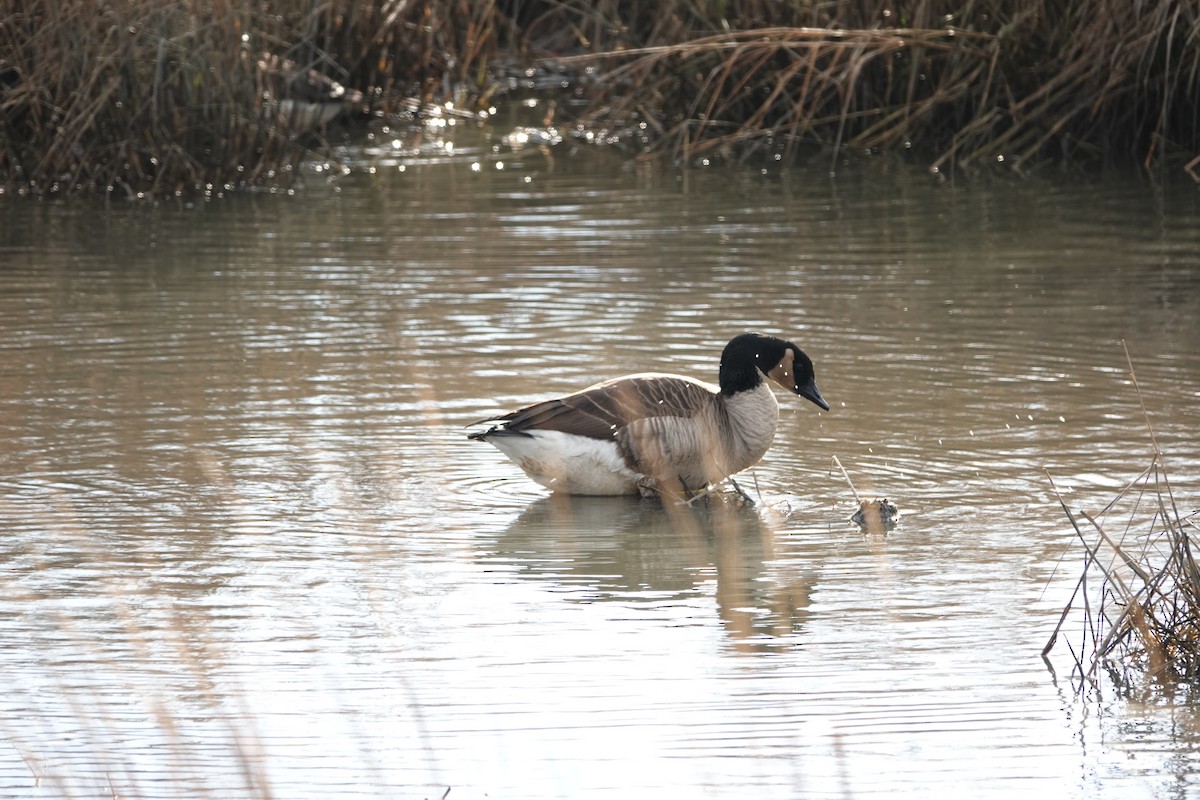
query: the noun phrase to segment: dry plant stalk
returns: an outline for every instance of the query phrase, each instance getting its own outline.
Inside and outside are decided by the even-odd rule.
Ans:
[[[885,498],[878,498],[871,500],[862,499],[849,474],[835,454],[832,458],[832,464],[836,465],[849,485],[857,504],[857,509],[850,519],[867,533],[878,534],[886,533],[899,520],[899,510],[896,504]]]
[[[944,3],[922,0],[898,5],[870,0],[839,0],[821,4],[739,3],[737,17],[726,18],[727,5],[667,0],[657,4],[609,1],[588,5],[586,28],[597,35],[580,41],[590,54],[573,57],[604,69],[604,94],[587,117],[592,125],[639,132],[646,154],[690,158],[709,153],[793,152],[800,143],[859,152],[914,149],[932,155],[935,169],[1000,161],[1016,169],[1044,159],[1128,158],[1150,164],[1171,160],[1195,168],[1200,125],[1192,100],[1200,80],[1200,8],[1183,0],[1114,4],[1098,0]]]
[[[1191,680],[1200,675],[1200,566],[1196,561],[1192,536],[1198,511],[1184,516],[1179,510],[1127,348],[1125,354],[1152,443],[1151,464],[1098,514],[1102,519],[1120,503],[1132,504],[1123,530],[1115,535],[1090,514],[1072,513],[1050,479],[1063,510],[1085,549],[1084,565],[1074,591],[1042,653],[1044,658],[1053,649],[1076,603],[1083,603],[1083,629],[1078,650],[1068,641],[1074,663],[1075,676],[1082,682],[1093,682],[1102,666],[1121,684],[1130,685],[1136,673],[1157,681]],[[1140,534],[1133,532],[1134,516],[1151,513],[1150,529]]]
[[[966,3],[840,0],[818,3],[783,3],[770,0],[700,3],[690,0],[487,0],[470,4],[459,0],[281,0],[268,5],[219,3],[205,11],[169,0],[7,0],[0,12],[0,189],[10,193],[103,192],[125,196],[199,194],[288,183],[304,150],[294,136],[263,120],[261,82],[252,67],[264,53],[282,57],[364,93],[373,109],[387,113],[453,95],[483,100],[496,90],[495,64],[542,60],[587,89],[590,107],[578,122],[605,133],[600,140],[636,140],[645,156],[790,155],[811,144],[833,152],[920,151],[936,170],[1001,161],[1018,170],[1049,159],[1175,163],[1199,181],[1200,114],[1194,99],[1200,87],[1200,5],[1184,0],[1113,3],[1106,0],[982,0]]]
[[[474,87],[477,93],[504,30],[494,3],[283,0],[268,5],[219,3],[205,10],[168,0],[8,0],[0,6],[0,191],[17,194],[104,193],[118,197],[212,195],[243,188],[287,186],[308,145],[321,139],[279,122],[278,100],[267,90],[274,78],[261,64],[290,63],[302,74],[311,69],[349,89],[363,92],[373,109],[390,113],[414,102],[442,97],[446,85]]]

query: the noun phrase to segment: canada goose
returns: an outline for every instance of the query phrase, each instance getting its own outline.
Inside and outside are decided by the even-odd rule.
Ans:
[[[554,491],[583,495],[652,494],[686,495],[716,483],[757,463],[771,445],[778,422],[778,402],[763,378],[769,378],[827,411],[829,407],[816,386],[811,359],[797,346],[783,339],[748,332],[731,339],[721,355],[718,386],[682,376],[656,373],[637,374],[602,382],[576,393],[474,423],[500,423],[467,438],[491,443],[512,460],[534,481]]]

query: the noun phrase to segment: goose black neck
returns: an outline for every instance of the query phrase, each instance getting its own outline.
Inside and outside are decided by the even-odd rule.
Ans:
[[[727,367],[723,363],[719,377],[719,383],[722,395],[727,397],[735,395],[741,392],[754,389],[763,383],[762,376],[754,365],[751,363]]]
[[[763,384],[763,374],[760,370],[758,363],[765,348],[769,347],[773,342],[770,338],[754,334],[743,334],[731,340],[722,353],[719,371],[719,384],[722,395],[728,397],[744,391],[752,390]]]

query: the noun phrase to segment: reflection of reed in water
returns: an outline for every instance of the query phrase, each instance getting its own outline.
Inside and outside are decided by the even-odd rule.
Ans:
[[[385,600],[375,583],[354,584],[354,611],[372,610],[355,621],[370,634],[337,642],[306,620],[334,610],[313,593],[334,582],[326,571],[318,578],[278,552],[252,555],[255,540],[287,533],[266,528],[262,498],[209,453],[192,454],[219,500],[202,506],[217,519],[204,528],[213,538],[164,529],[160,536],[179,538],[173,547],[112,533],[91,519],[78,491],[47,483],[28,525],[38,533],[17,550],[23,568],[0,585],[0,663],[10,667],[0,705],[0,738],[11,748],[0,779],[0,795],[13,786],[38,787],[52,797],[274,797],[280,783],[294,784],[297,761],[289,749],[319,745],[323,754],[343,750],[355,760],[354,770],[377,770],[376,786],[386,779],[372,741],[371,708],[337,693],[339,672],[348,661],[373,657],[375,682],[367,687],[391,698],[408,690],[404,671],[383,666],[403,663],[399,636],[388,628]],[[393,555],[386,537],[377,531],[340,552],[343,561],[359,560],[360,573]],[[404,714],[415,730],[408,763],[433,764],[421,707],[408,702]],[[286,709],[292,725],[280,739],[273,702],[297,690],[269,680],[282,673],[304,691],[303,705]],[[310,722],[335,714],[341,728],[331,733]],[[11,516],[16,506],[0,495],[0,510]],[[29,777],[22,784],[19,766],[10,766],[16,753]],[[290,600],[306,604],[295,618]],[[306,682],[314,671],[322,681]]]
[[[775,562],[775,531],[759,510],[747,507],[732,496],[717,494],[694,506],[625,497],[589,497],[554,495],[534,502],[479,556],[513,565],[524,577],[572,588],[565,598],[577,602],[652,600],[656,602],[693,602],[707,594],[705,587],[715,580],[715,599],[719,618],[737,649],[765,649],[791,645],[806,621],[817,565]],[[697,606],[697,621],[705,622],[703,609]]]
[[[49,502],[55,513],[44,516],[44,550],[27,554],[40,571],[64,552],[78,555],[77,571],[88,579],[66,596],[58,589],[6,587],[4,603],[27,609],[36,630],[22,646],[34,654],[34,664],[24,663],[21,680],[7,684],[6,713],[0,715],[0,732],[28,769],[31,784],[66,798],[104,796],[137,798],[181,794],[183,786],[202,797],[231,791],[251,797],[272,797],[259,735],[239,691],[232,691],[218,675],[228,664],[211,629],[213,608],[198,610],[184,599],[148,607],[132,584],[135,568],[162,568],[131,553],[113,554],[106,539],[86,529],[66,494],[55,490]]]

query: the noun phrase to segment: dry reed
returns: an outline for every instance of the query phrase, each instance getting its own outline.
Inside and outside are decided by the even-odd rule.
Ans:
[[[840,153],[918,152],[938,171],[1000,161],[1019,170],[1049,160],[1099,160],[1181,165],[1194,177],[1200,163],[1200,6],[1181,0],[1112,3],[1105,0],[969,0],[964,3],[845,0],[817,3],[705,0],[487,0],[473,4],[459,0],[284,0],[266,5],[216,3],[203,9],[166,0],[8,0],[0,5],[0,188],[9,193],[104,192],[119,196],[202,194],[288,183],[310,140],[264,112],[271,102],[259,64],[265,54],[310,69],[363,93],[366,106],[381,113],[446,98],[485,100],[502,85],[499,66],[539,62],[584,90],[588,105],[579,125],[617,134],[597,139],[637,141],[642,157],[779,156],[813,144]]]
[[[612,2],[593,4],[574,28],[593,32],[589,53],[569,60],[597,65],[605,71],[600,84],[608,92],[587,115],[590,124],[638,131],[646,154],[666,153],[686,158],[709,154],[790,153],[806,142],[841,152],[916,151],[929,155],[934,170],[999,161],[1019,169],[1044,159],[1138,161],[1148,164],[1200,162],[1200,107],[1193,101],[1200,84],[1200,7],[1182,0],[1156,0],[1133,4],[1086,0],[1058,3],[999,0],[959,3],[847,0],[825,3],[739,2],[735,19],[729,3],[670,0],[662,3]]]
[[[215,194],[239,188],[287,185],[312,136],[270,111],[280,105],[279,87],[301,84],[309,71],[363,92],[365,103],[385,113],[412,99],[441,95],[444,85],[477,86],[496,48],[497,34],[493,4],[352,2],[344,0],[283,0],[268,7],[220,2],[203,9],[166,0],[9,0],[0,11],[0,183],[8,193],[105,192],[119,196]],[[300,75],[281,78],[263,65],[281,65]]]
[[[1082,684],[1093,683],[1102,667],[1122,686],[1133,686],[1139,674],[1167,686],[1176,681],[1191,681],[1200,676],[1200,566],[1196,562],[1194,536],[1199,529],[1196,512],[1181,514],[1171,487],[1163,454],[1160,450],[1130,361],[1130,376],[1141,402],[1152,444],[1151,463],[1096,516],[1070,510],[1059,494],[1059,502],[1085,550],[1083,568],[1073,593],[1041,655],[1049,655],[1077,604],[1083,604],[1082,632],[1077,646],[1067,641],[1074,663],[1074,675]],[[1120,533],[1110,532],[1103,521],[1124,503],[1129,516]],[[1150,514],[1147,529],[1140,533],[1134,531],[1134,519]]]

